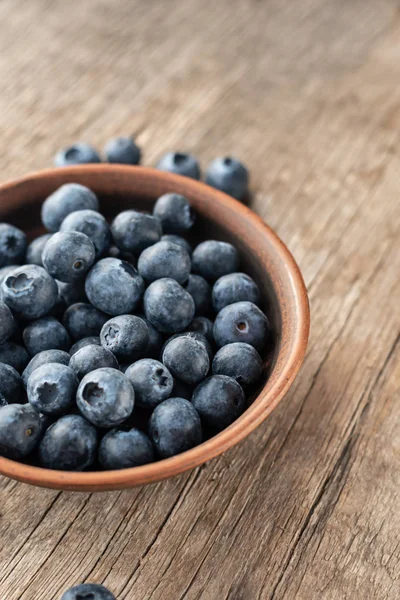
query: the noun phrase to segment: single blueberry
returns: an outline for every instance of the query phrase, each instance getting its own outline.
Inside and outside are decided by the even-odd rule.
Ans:
[[[188,331],[200,333],[200,334],[204,335],[210,344],[214,344],[214,340],[213,329],[214,323],[209,319],[203,316],[199,316],[194,318],[187,328]]]
[[[103,325],[108,320],[108,316],[90,304],[81,302],[72,305],[65,311],[63,319],[63,324],[66,328],[74,341],[90,336],[98,336]]]
[[[107,589],[104,586],[96,584],[82,584],[73,587],[66,591],[62,596],[61,600],[116,600],[115,596]]]
[[[18,228],[6,223],[0,223],[0,267],[16,264],[20,264],[24,261],[27,248],[27,241],[26,234]]]
[[[148,282],[152,282],[158,279],[165,278],[171,278],[182,284],[187,281],[190,273],[191,265],[190,257],[186,250],[180,246],[171,242],[165,241],[160,241],[143,251],[140,255],[138,262],[138,270],[141,276]]]
[[[100,337],[98,336],[89,336],[81,339],[71,346],[69,353],[72,356],[80,349],[90,345],[94,345],[101,346]]]
[[[198,180],[200,179],[200,169],[198,161],[196,160],[194,156],[188,153],[178,152],[168,152],[160,159],[156,165],[157,169],[189,177]]]
[[[138,253],[160,240],[162,233],[162,226],[160,220],[150,215],[132,210],[127,210],[118,214],[113,221],[111,225],[111,229],[115,245],[121,250],[132,253]]]
[[[228,426],[237,419],[244,410],[245,398],[243,391],[239,383],[232,378],[224,375],[213,375],[202,382],[197,386],[193,393],[192,402],[203,422],[214,429],[220,431]]]
[[[71,345],[68,333],[64,327],[57,319],[48,316],[36,320],[28,324],[23,331],[23,341],[29,353],[33,356],[45,350],[54,349],[58,349],[68,351]]]
[[[103,149],[108,162],[131,165],[136,165],[140,163],[141,155],[141,151],[134,141],[131,137],[119,137],[110,140]]]
[[[27,394],[29,402],[34,409],[39,413],[49,416],[59,416],[65,414],[74,402],[78,385],[78,380],[73,370],[69,367],[65,365],[57,363],[44,364],[33,371],[29,377],[27,383]]]
[[[4,302],[0,301],[0,345],[6,342],[13,334],[15,330],[16,324],[12,313],[8,306]]]
[[[42,258],[43,264],[47,271],[55,278],[60,281],[68,283],[74,281],[83,277],[92,265],[95,259],[95,248],[92,242],[87,235],[75,231],[61,232],[54,233],[43,249]]]
[[[26,388],[27,383],[30,376],[36,369],[43,365],[51,363],[58,363],[64,365],[69,365],[70,355],[66,351],[54,349],[42,351],[31,359],[23,371],[22,376],[23,383]]]
[[[224,275],[238,270],[239,262],[239,256],[235,247],[228,243],[214,240],[209,240],[199,244],[194,250],[192,256],[192,271],[199,274],[209,281],[214,281]]]
[[[112,238],[110,227],[103,215],[96,211],[91,209],[84,209],[70,213],[62,222],[60,228],[60,232],[66,232],[75,231],[85,234],[92,242],[94,246],[97,258],[105,254],[111,246]]]
[[[149,331],[145,322],[139,317],[132,315],[121,315],[111,319],[105,323],[100,332],[100,338],[102,346],[113,353],[122,362],[127,362],[135,360],[139,358],[143,355],[147,348],[149,340]]]
[[[167,241],[172,242],[180,246],[186,250],[191,257],[193,250],[193,249],[189,242],[181,236],[173,234],[166,234],[161,237],[161,241]]]
[[[173,379],[171,374],[167,368],[157,360],[149,359],[142,359],[129,366],[125,373],[133,385],[135,392],[135,400],[138,406],[152,409],[170,396],[173,388]]]
[[[68,415],[62,417],[49,427],[45,433],[39,447],[39,458],[41,466],[46,468],[67,471],[83,471],[92,465],[96,458],[97,446],[97,433],[95,428],[85,419],[79,415]]]
[[[54,158],[54,162],[55,166],[60,167],[81,164],[100,163],[101,161],[100,156],[94,148],[85,142],[78,142],[70,146],[59,151]]]
[[[194,385],[206,377],[208,373],[210,365],[210,360],[204,343],[190,336],[183,335],[169,341],[165,346],[162,357],[162,361],[172,374],[175,377],[190,385]]]
[[[260,299],[260,292],[258,286],[251,277],[244,273],[230,273],[219,278],[214,284],[212,292],[212,298],[213,306],[216,312],[220,312],[224,307],[230,304],[241,301],[248,301],[258,305]]]
[[[19,403],[21,399],[23,390],[22,384],[22,380],[18,372],[11,366],[4,363],[0,363],[0,407],[9,404]]]
[[[243,342],[249,344],[259,351],[263,349],[269,337],[270,331],[270,327],[268,319],[264,313],[254,304],[246,301],[231,304],[222,309],[218,314],[214,323],[214,337],[217,345],[221,347],[227,344],[235,342]]]
[[[43,266],[42,259],[42,253],[45,245],[52,235],[53,234],[49,233],[40,236],[34,239],[29,245],[27,249],[26,256],[26,264],[35,264],[39,266]]]
[[[115,429],[108,432],[103,438],[100,444],[98,457],[100,465],[105,469],[109,470],[129,468],[146,464],[153,462],[155,459],[154,449],[150,439],[145,433],[135,428],[126,431]]]
[[[139,305],[143,296],[145,286],[143,278],[139,275],[134,267],[127,262],[116,258],[104,258],[95,264],[86,277],[85,286],[86,293],[91,303],[97,308],[110,315],[120,315],[133,312]]]
[[[0,362],[7,364],[11,366],[20,373],[24,370],[28,363],[30,359],[29,355],[26,349],[22,346],[12,341],[8,341],[0,346]]]
[[[177,397],[173,397],[166,400],[157,406],[154,410],[150,419],[149,426],[149,434],[155,446],[158,455],[162,458],[167,458],[181,453],[200,444],[202,440],[202,431],[200,417],[192,404],[188,400]]]
[[[207,184],[222,191],[239,200],[243,200],[248,196],[249,177],[248,170],[240,161],[232,157],[228,156],[217,158],[210,163],[207,169],[205,180]]]
[[[161,220],[163,231],[166,233],[181,233],[190,229],[193,225],[195,221],[195,216],[187,199],[181,195],[173,193],[168,193],[159,197],[154,206],[153,211],[153,215]]]
[[[85,283],[84,279],[80,280],[75,280],[72,282],[63,282],[56,280],[57,285],[58,289],[59,299],[64,302],[67,307],[73,304],[81,302],[87,302],[84,283]]]
[[[90,189],[82,185],[75,183],[68,183],[60,187],[47,198],[42,205],[41,210],[41,216],[44,226],[50,231],[54,232],[58,231],[63,220],[71,213],[75,211],[86,209],[99,210],[99,203],[97,197]]]
[[[42,434],[42,430],[41,421],[38,413],[28,404],[10,404],[0,407],[0,455],[15,460],[21,460],[32,452],[38,444]]]
[[[144,309],[147,319],[160,331],[166,333],[174,333],[185,329],[193,319],[195,310],[195,305],[192,296],[178,284],[175,280],[168,278],[162,278],[150,284],[144,295]]]
[[[69,364],[79,379],[82,379],[85,375],[98,368],[108,367],[118,369],[119,367],[118,362],[113,353],[99,345],[86,345],[72,355]]]
[[[48,314],[53,308],[57,302],[58,294],[57,284],[44,268],[36,265],[24,265],[13,270],[6,276],[2,283],[2,292],[3,300],[12,310],[15,314],[21,318],[29,320],[39,318]]]
[[[188,280],[183,286],[189,293],[193,298],[195,305],[195,315],[203,315],[208,312],[211,306],[211,288],[208,282],[202,277],[200,275],[190,274]]]
[[[133,411],[135,399],[135,395],[133,387],[129,380],[124,374],[117,370],[112,368],[100,368],[89,373],[81,380],[76,397],[78,407],[84,417],[94,425],[103,428],[111,428],[119,425],[126,421]]]
[[[256,349],[252,346],[246,343],[235,342],[222,347],[216,354],[213,360],[212,367],[213,374],[225,375],[233,378],[243,387],[249,386],[257,382],[261,377],[263,366],[262,360]]]
[[[180,337],[189,337],[202,343],[206,350],[211,364],[214,354],[212,347],[210,343],[206,337],[202,333],[195,331],[186,331],[175,334],[166,340],[163,346],[161,352],[161,356],[165,349],[165,348],[169,342]]]

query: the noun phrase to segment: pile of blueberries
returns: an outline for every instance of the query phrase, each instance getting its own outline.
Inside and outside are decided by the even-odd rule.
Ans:
[[[190,449],[231,424],[245,409],[246,401],[263,373],[262,357],[272,337],[268,317],[260,310],[260,292],[255,280],[241,271],[238,251],[231,243],[209,239],[193,248],[188,239],[196,218],[186,197],[174,193],[164,194],[155,203],[152,215],[131,209],[119,213],[110,224],[99,211],[98,197],[85,186],[71,182],[60,187],[43,202],[41,221],[48,232],[28,243],[25,233],[11,224],[0,223],[0,455],[52,469],[72,471],[127,468],[170,457]]]
[[[246,202],[249,198],[249,175],[246,166],[236,158],[229,156],[223,156],[215,159],[209,164],[205,174],[205,182],[209,185],[218,189],[241,201]],[[140,163],[142,155],[141,149],[131,137],[119,137],[109,141],[104,148],[104,155],[107,162],[131,165],[136,165]],[[167,152],[158,162],[155,166],[158,169],[199,180],[201,176],[201,169],[198,161],[191,153],[179,152]],[[100,154],[90,144],[79,142],[58,152],[54,160],[55,166],[69,166],[77,164],[89,164],[102,162]]]

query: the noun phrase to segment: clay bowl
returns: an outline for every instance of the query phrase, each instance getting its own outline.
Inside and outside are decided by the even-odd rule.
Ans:
[[[307,294],[301,274],[290,252],[273,231],[251,210],[233,199],[204,184],[185,178],[147,168],[106,165],[88,165],[43,171],[0,186],[0,220],[20,226],[31,238],[41,232],[40,204],[56,188],[67,182],[78,182],[91,188],[100,198],[102,211],[110,217],[122,210],[131,207],[150,210],[155,199],[164,193],[173,191],[185,195],[191,202],[198,216],[195,235],[200,239],[213,238],[233,242],[240,251],[243,269],[255,278],[262,291],[263,307],[272,322],[275,337],[266,361],[264,378],[244,414],[227,429],[193,449],[172,458],[144,466],[116,471],[74,473],[48,470],[16,462],[0,457],[0,473],[20,481],[44,487],[67,490],[96,491],[120,489],[157,482],[194,468],[219,455],[242,440],[264,421],[288,391],[303,361],[309,333],[309,310]]]

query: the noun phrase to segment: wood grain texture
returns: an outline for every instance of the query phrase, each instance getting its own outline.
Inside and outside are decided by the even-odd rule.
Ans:
[[[106,583],[121,600],[344,600],[396,600],[400,595],[400,466],[399,229],[400,31],[399,4],[394,0],[304,0],[297,2],[238,0],[169,2],[129,0],[70,2],[36,0],[25,4],[4,0],[0,5],[2,32],[0,39],[0,119],[2,180],[49,165],[58,146],[80,138],[100,146],[113,135],[133,132],[144,147],[144,163],[151,164],[167,149],[194,150],[204,166],[216,154],[233,152],[251,166],[255,209],[279,233],[300,263],[311,298],[312,330],[306,362],[289,395],[260,429],[233,450],[190,474],[150,487],[102,495],[66,494],[40,490],[3,479],[0,483],[0,598],[7,600],[57,600],[65,588],[83,579]]]

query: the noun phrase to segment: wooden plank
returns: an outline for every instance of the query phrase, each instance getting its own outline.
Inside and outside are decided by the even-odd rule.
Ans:
[[[0,40],[0,124],[3,179],[49,165],[58,146],[80,138],[100,145],[117,133],[136,132],[145,150],[145,164],[152,164],[167,148],[193,149],[204,164],[217,154],[234,152],[251,166],[255,209],[276,229],[297,257],[309,286],[312,312],[312,332],[305,366],[286,399],[260,429],[236,448],[194,472],[152,487],[101,495],[59,494],[0,479],[0,597],[6,600],[57,600],[68,586],[83,580],[103,582],[122,600],[193,599],[396,600],[399,596],[399,367],[399,183],[398,134],[400,123],[400,94],[394,84],[399,75],[399,23],[396,1],[306,0],[300,3],[190,0],[179,4],[117,0],[71,4],[38,0],[20,10],[11,0],[0,3],[0,18],[8,23]]]

